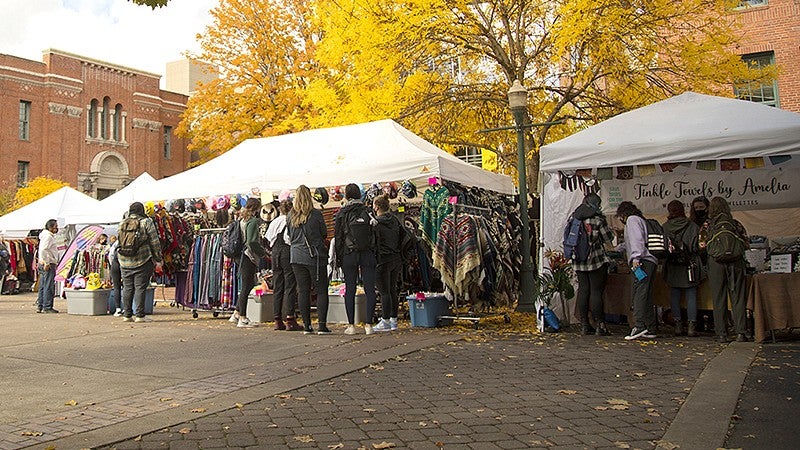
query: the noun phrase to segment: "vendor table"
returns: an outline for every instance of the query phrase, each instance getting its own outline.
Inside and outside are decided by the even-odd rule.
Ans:
[[[748,295],[747,308],[753,311],[755,339],[756,342],[762,342],[767,338],[767,333],[777,329],[795,328],[800,327],[800,273],[762,273],[753,276]]]
[[[605,303],[605,313],[630,316],[632,314],[631,307],[632,301],[633,275],[629,273],[610,273],[608,277],[605,290],[604,305]],[[653,301],[656,306],[670,308],[670,289],[666,284],[659,268],[653,279]],[[706,278],[698,287],[698,293],[697,304],[698,310],[713,310],[713,302],[708,283]],[[682,306],[686,306],[685,298],[682,298]]]

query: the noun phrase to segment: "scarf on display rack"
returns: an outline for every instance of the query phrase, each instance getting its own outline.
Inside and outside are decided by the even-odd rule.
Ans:
[[[559,177],[559,182],[562,189],[571,192],[580,189],[583,193],[585,195],[598,192],[600,188],[600,183],[596,176],[592,176],[591,171],[581,170],[573,174],[568,174],[562,171],[558,171]]]

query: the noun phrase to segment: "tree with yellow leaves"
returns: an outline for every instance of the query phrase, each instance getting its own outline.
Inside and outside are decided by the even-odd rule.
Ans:
[[[45,176],[40,176],[29,181],[25,186],[18,189],[14,197],[14,210],[27,205],[65,186],[69,186],[69,184],[62,181],[49,178]]]

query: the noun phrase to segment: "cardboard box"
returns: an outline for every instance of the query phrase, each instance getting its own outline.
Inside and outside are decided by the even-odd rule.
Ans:
[[[442,295],[430,296],[426,296],[424,300],[418,300],[416,295],[411,295],[406,298],[409,304],[409,309],[411,324],[414,327],[435,327],[439,326],[439,316],[450,315],[449,301]]]
[[[77,290],[67,289],[65,292],[67,303],[67,313],[77,315],[104,315],[108,314],[108,305],[107,300],[111,290],[109,289],[85,290],[86,289]]]
[[[349,324],[344,303],[344,297],[339,295],[331,295],[329,297],[329,307],[327,317],[327,323],[338,323]],[[367,322],[366,301],[366,296],[363,294],[357,294],[355,297],[355,324]],[[368,322],[372,322],[371,317]]]
[[[253,322],[270,322],[274,320],[273,299],[273,293],[267,293],[260,296],[250,295],[248,299],[247,312],[248,319]]]

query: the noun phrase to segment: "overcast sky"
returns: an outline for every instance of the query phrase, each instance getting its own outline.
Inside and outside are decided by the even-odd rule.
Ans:
[[[0,0],[0,53],[9,54],[36,61],[42,61],[42,50],[52,48],[132,68],[163,75],[166,71],[166,63],[180,59],[185,50],[197,51],[196,34],[203,32],[206,26],[211,24],[210,9],[218,5],[218,0],[171,0],[166,7],[154,10],[146,6],[138,6],[126,0]],[[161,84],[163,88],[165,82],[162,76]]]

